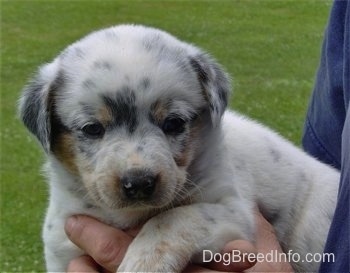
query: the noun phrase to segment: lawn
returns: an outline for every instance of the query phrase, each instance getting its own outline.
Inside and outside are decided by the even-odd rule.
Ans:
[[[129,22],[146,24],[164,29],[183,39],[194,43],[208,51],[222,63],[233,77],[234,92],[230,106],[270,126],[299,145],[303,125],[303,121],[317,66],[322,38],[330,7],[330,1],[306,0],[284,1],[280,0],[186,1],[50,1],[25,1],[1,1],[1,221],[1,268],[1,272],[39,272],[44,270],[40,232],[47,199],[47,188],[40,170],[44,157],[35,140],[30,137],[16,116],[16,103],[21,89],[38,65],[49,61],[66,46],[92,30],[116,24]]]

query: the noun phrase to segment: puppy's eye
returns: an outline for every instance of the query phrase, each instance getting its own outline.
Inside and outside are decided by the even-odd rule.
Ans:
[[[162,126],[162,129],[165,134],[174,135],[180,134],[184,132],[185,130],[186,121],[181,118],[173,117],[170,117],[166,118]]]
[[[83,126],[81,130],[84,134],[86,136],[90,138],[99,138],[103,136],[105,131],[104,127],[100,123],[96,122],[98,123],[89,123]]]

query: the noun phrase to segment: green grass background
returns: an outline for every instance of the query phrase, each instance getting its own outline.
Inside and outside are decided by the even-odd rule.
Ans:
[[[330,1],[310,0],[284,0],[178,1],[27,1],[1,1],[1,231],[1,272],[37,272],[44,271],[40,233],[47,200],[47,188],[40,172],[44,157],[35,140],[30,137],[16,116],[16,103],[21,89],[38,65],[49,61],[66,46],[92,30],[127,22],[139,23],[162,28],[189,42],[193,42],[211,53],[224,65],[233,77],[234,93],[230,106],[265,123],[296,143],[300,143],[303,121],[318,62],[321,42],[330,7]]]

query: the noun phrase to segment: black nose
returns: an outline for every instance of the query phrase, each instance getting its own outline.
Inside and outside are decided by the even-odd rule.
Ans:
[[[158,180],[158,176],[147,170],[139,169],[132,169],[124,174],[121,178],[121,183],[123,191],[125,195],[128,199],[135,200],[146,200],[150,198],[153,194],[155,189],[157,180]]]

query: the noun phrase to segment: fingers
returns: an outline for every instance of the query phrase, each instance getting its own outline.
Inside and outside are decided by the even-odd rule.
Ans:
[[[69,265],[68,272],[115,272],[123,259],[129,245],[138,232],[139,228],[125,232],[109,226],[87,216],[73,216],[67,220],[65,228],[67,234],[71,241],[87,253],[90,256],[82,256],[73,260]],[[264,219],[262,215],[256,214],[257,228],[257,235],[255,248],[249,241],[239,240],[229,242],[224,248],[221,255],[227,257],[219,262],[212,262],[203,264],[206,268],[196,265],[190,265],[184,272],[241,272],[245,270],[257,272],[291,272],[292,269],[289,263],[273,262],[257,262],[253,259],[246,257],[256,257],[257,251],[260,254],[268,253],[272,249],[282,251],[275,234],[273,227]]]
[[[133,237],[120,230],[109,226],[87,216],[72,216],[66,221],[65,230],[67,235],[71,241],[93,258],[93,260],[107,270],[115,272],[117,268],[120,264]],[[88,270],[90,268],[94,265],[90,262],[86,265]],[[86,257],[81,259],[87,259]],[[85,272],[83,270],[79,272]]]
[[[241,272],[247,269],[253,267],[257,260],[247,259],[248,255],[256,254],[257,250],[250,242],[243,240],[236,240],[230,242],[226,244],[220,256],[223,257],[222,262],[212,262],[204,264],[208,268],[222,272],[224,271],[229,272]]]
[[[280,251],[282,251],[281,247],[276,236],[275,231],[272,225],[258,212],[256,212],[255,219],[257,228],[256,233],[256,246],[259,250],[261,252],[267,252],[272,250],[270,249],[276,249]],[[266,243],[269,242],[268,244]]]
[[[251,242],[243,240],[237,240],[230,242],[224,247],[223,252],[225,253],[229,253],[232,255],[235,255],[233,259],[231,255],[231,263],[228,266],[223,268],[223,269],[231,271],[235,271],[240,272],[248,269],[255,265],[256,261],[255,257],[256,257],[257,250],[253,244]],[[253,260],[246,257],[251,257],[253,256],[255,258]]]
[[[69,264],[68,267],[67,272],[72,273],[85,272],[89,272],[96,273],[100,272],[100,268],[93,259],[89,256],[84,255],[72,260]]]
[[[282,248],[277,238],[276,233],[272,225],[258,212],[256,214],[256,223],[257,227],[256,234],[256,247],[261,255],[265,256],[273,250],[279,253],[283,253]],[[276,260],[269,261],[265,260],[259,261],[253,267],[248,270],[248,272],[293,272],[293,268],[291,266],[287,261],[283,259],[280,261],[276,259]]]
[[[186,269],[182,272],[187,273],[216,273],[214,272],[219,273],[219,271],[206,268],[203,267],[198,265],[190,264],[190,265],[186,267]],[[223,271],[220,271],[220,273],[223,273]]]

